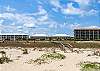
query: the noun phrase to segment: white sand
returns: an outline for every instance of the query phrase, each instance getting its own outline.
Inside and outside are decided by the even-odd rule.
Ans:
[[[87,55],[92,53],[92,51],[85,51],[82,53],[76,54],[78,53],[65,53],[61,51],[59,51],[59,53],[64,54],[66,57],[64,60],[54,61],[48,64],[45,64],[37,65],[25,63],[26,62],[30,60],[31,59],[35,60],[36,59],[38,58],[43,54],[47,52],[43,51],[32,51],[32,49],[29,49],[29,54],[25,54],[23,55],[21,50],[19,49],[0,49],[1,50],[7,51],[6,52],[8,57],[10,57],[13,61],[13,62],[2,64],[0,64],[0,71],[80,71],[80,66],[78,64],[81,62],[87,61],[96,62],[100,62],[100,57],[92,56],[88,57]]]

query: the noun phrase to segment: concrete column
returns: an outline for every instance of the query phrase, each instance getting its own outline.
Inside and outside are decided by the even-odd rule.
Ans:
[[[1,34],[0,36],[0,41],[1,39]]]
[[[23,34],[22,36],[22,41],[23,39]]]
[[[1,41],[2,39],[2,34],[1,36]]]
[[[2,35],[0,35],[0,40],[2,40]]]
[[[94,39],[94,29],[93,31],[93,41]]]
[[[89,31],[89,41],[90,39],[90,29]]]
[[[81,34],[80,29],[79,32],[78,37],[80,41]]]
[[[12,40],[11,35],[10,36],[10,40]]]
[[[81,35],[82,37],[81,33],[81,29],[80,32],[80,41],[81,39]]]
[[[74,37],[76,40],[76,31],[74,29]],[[49,39],[51,39],[50,36]]]
[[[2,34],[1,36],[1,41],[2,39]]]
[[[23,39],[23,34],[22,37]]]
[[[100,39],[100,29],[99,31],[99,41]]]
[[[15,40],[15,34],[14,36],[14,42]]]
[[[97,33],[98,37],[98,41],[99,39],[99,30],[97,31],[98,35]]]
[[[85,35],[84,33],[85,37],[85,40],[87,40],[86,36],[87,37],[86,35],[86,31],[88,30],[85,30]]]
[[[7,36],[6,34],[6,38],[7,40]]]

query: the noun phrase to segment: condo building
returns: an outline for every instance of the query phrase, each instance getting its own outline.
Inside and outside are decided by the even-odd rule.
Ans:
[[[28,34],[15,33],[0,33],[0,41],[8,40],[12,41],[19,40],[24,40],[28,39],[29,35],[28,37]]]
[[[78,29],[74,29],[74,36],[75,40],[100,40],[100,28],[92,29],[88,29],[82,28],[84,29],[80,28]]]
[[[30,39],[41,40],[48,40],[46,41],[50,40],[55,41],[67,40],[71,40],[73,38],[68,35],[64,34],[57,34],[49,36],[50,35],[42,34],[35,34],[31,36]]]

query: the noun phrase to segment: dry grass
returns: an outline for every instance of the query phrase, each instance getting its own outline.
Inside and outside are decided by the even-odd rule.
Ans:
[[[14,41],[10,42],[6,42],[2,43],[1,41],[0,46],[1,47],[8,47],[6,46],[13,47],[22,47],[26,48],[25,47],[31,48],[38,47],[40,48],[45,47],[49,47],[47,48],[52,47],[59,47],[59,45],[57,44],[52,43],[48,41],[49,42],[45,41],[36,41],[35,43],[31,41],[31,42],[22,41],[16,42],[12,42]]]
[[[98,41],[91,42],[87,42],[81,41],[80,42],[74,41],[64,41],[63,43],[65,44],[70,43],[73,47],[74,48],[100,48],[100,41],[96,42]]]
[[[47,47],[47,48],[54,47],[58,48],[62,45],[59,44],[56,44],[49,41],[36,41],[34,44],[34,41],[28,41],[30,42],[24,41],[17,41],[15,42],[11,41],[9,42],[3,42],[5,43],[1,42],[0,43],[0,47],[4,47],[8,46],[13,47],[22,47],[26,48],[24,47],[32,48],[36,47],[40,48],[44,47],[42,48]],[[69,42],[73,47],[74,48],[100,48],[100,41],[96,42],[98,41],[94,42],[89,42],[79,41],[81,42],[73,41],[61,41],[59,42],[63,42],[64,45],[65,43],[65,47]]]

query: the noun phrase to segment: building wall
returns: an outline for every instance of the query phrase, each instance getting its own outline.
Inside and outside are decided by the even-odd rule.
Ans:
[[[75,28],[74,33],[75,40],[100,40],[100,29],[76,29]]]
[[[28,35],[0,35],[0,39],[1,41],[8,40],[14,41],[17,40],[21,40],[28,39]]]
[[[30,39],[33,40],[34,39],[38,41],[39,40],[43,40],[52,41],[50,40],[54,41],[58,41],[67,40],[71,40],[72,38],[73,37],[65,36],[49,36],[45,37],[45,36],[40,37],[36,36],[31,36]]]

